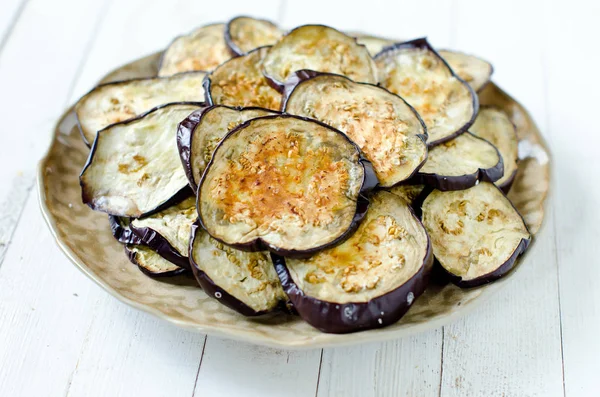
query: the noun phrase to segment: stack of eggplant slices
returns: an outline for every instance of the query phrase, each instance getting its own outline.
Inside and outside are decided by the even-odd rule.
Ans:
[[[383,327],[397,322],[425,290],[435,260],[454,284],[465,289],[492,282],[509,272],[532,238],[520,214],[505,196],[517,171],[517,138],[514,125],[501,110],[479,106],[477,92],[490,80],[492,65],[476,57],[452,51],[437,51],[423,38],[402,42],[343,32],[323,25],[304,25],[287,32],[268,21],[239,16],[224,24],[207,25],[174,40],[163,54],[156,77],[114,82],[96,87],[77,102],[76,109],[81,135],[92,151],[80,176],[83,202],[95,210],[108,213],[113,234],[124,246],[129,259],[150,277],[165,277],[191,272],[205,292],[223,304],[247,317],[277,311],[295,313],[322,332],[343,333]]]

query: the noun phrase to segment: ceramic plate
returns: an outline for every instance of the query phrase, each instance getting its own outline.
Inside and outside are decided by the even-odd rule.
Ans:
[[[246,318],[227,308],[205,294],[191,278],[182,277],[160,281],[147,277],[128,261],[120,244],[112,237],[106,215],[92,210],[82,204],[78,177],[89,151],[80,138],[73,110],[68,109],[56,126],[53,140],[46,156],[40,163],[38,177],[39,198],[43,214],[60,247],[71,261],[90,278],[118,299],[134,307],[157,316],[176,325],[197,331],[267,345],[291,348],[302,348],[352,344],[396,338],[438,327],[453,321],[481,303],[487,297],[510,282],[515,272],[496,282],[479,288],[464,290],[435,278],[428,289],[399,322],[386,328],[342,335],[321,333],[296,317],[280,314],[259,318]],[[543,221],[545,202],[549,191],[550,171],[549,152],[535,124],[523,107],[491,82],[480,94],[481,103],[500,107],[508,113],[517,127],[520,143],[520,161],[519,171],[509,196],[524,217],[532,233],[537,234]],[[103,82],[155,75],[159,54],[154,54],[121,67],[105,77]],[[530,248],[515,270],[528,265],[528,257],[535,251]]]

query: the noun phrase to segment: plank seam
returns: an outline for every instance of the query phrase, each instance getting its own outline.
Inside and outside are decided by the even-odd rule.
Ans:
[[[439,384],[438,397],[441,397],[442,393],[443,384],[443,380],[444,360],[444,352],[445,332],[445,327],[442,327],[442,339],[441,350],[440,371],[440,380]]]
[[[207,336],[205,336],[202,350],[195,379],[192,392],[192,397],[196,396],[195,395],[195,392],[199,376],[200,369],[202,364],[207,340]]]
[[[321,349],[319,365],[318,370],[317,380],[316,384],[315,397],[317,397],[319,389],[321,372],[323,359],[323,355],[324,349]]]
[[[29,0],[22,0],[18,7],[16,12],[11,21],[5,34],[0,40],[0,54],[1,54],[9,38],[12,34],[14,29],[24,10],[26,5],[28,4]]]

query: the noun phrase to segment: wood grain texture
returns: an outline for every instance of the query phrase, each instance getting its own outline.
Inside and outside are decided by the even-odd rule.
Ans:
[[[600,3],[585,3],[585,8],[552,0],[545,6],[543,16],[544,24],[543,30],[544,63],[546,67],[547,92],[545,96],[548,109],[549,130],[555,150],[555,199],[554,214],[556,222],[554,232],[556,241],[555,252],[558,261],[564,361],[565,389],[566,396],[597,396],[600,392],[600,344],[597,339],[600,334],[600,289],[598,285],[600,278],[599,256],[600,214],[597,207],[600,200],[600,188],[594,175],[600,170],[600,159],[598,155],[599,138],[596,117],[597,100],[596,94],[600,89],[600,80],[594,77],[600,57],[597,51],[587,50],[597,42],[597,17],[600,13]],[[568,48],[570,54],[586,54],[575,63],[558,53],[560,48]],[[572,141],[575,136],[580,137],[581,144]]]

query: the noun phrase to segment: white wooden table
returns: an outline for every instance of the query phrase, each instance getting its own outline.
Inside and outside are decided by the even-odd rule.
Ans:
[[[0,396],[428,396],[600,396],[600,161],[598,115],[600,108],[599,2],[579,0],[561,1],[507,0],[493,3],[474,0],[435,1],[325,0],[278,1],[122,0],[0,0]],[[59,251],[42,219],[33,186],[36,165],[47,147],[53,124],[64,108],[89,89],[101,75],[122,63],[166,46],[174,36],[209,22],[226,20],[239,13],[266,17],[288,27],[312,21],[404,39],[427,35],[435,46],[454,48],[481,55],[495,64],[494,80],[528,108],[552,147],[554,162],[553,198],[537,246],[537,252],[509,286],[464,319],[446,327],[401,340],[345,348],[292,351],[270,349],[184,331],[118,302],[81,274]]]

